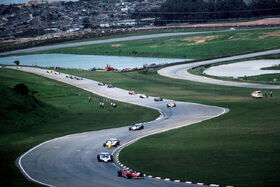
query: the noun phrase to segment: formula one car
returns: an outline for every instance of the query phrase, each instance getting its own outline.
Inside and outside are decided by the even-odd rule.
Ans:
[[[119,170],[118,172],[118,176],[120,177],[124,177],[128,179],[143,179],[144,177],[145,176],[141,173],[138,173],[132,170]]]
[[[131,95],[133,95],[138,94],[134,91],[130,91],[129,94]]]
[[[129,131],[132,131],[130,130],[134,131],[144,129],[144,125],[140,124],[134,124],[136,125],[131,125],[133,126],[129,127]]]
[[[99,82],[98,85],[101,86],[105,86],[105,83]]]
[[[111,84],[108,84],[107,87],[109,88],[113,88],[115,87]]]
[[[47,73],[52,73],[52,70],[47,70]]]
[[[74,79],[79,80],[83,80],[83,78],[79,77],[74,77]]]
[[[155,100],[153,101],[163,101],[163,98],[159,97],[157,97],[153,99]]]
[[[174,103],[168,103],[167,106],[167,108],[171,108],[176,107],[176,104]]]
[[[263,98],[263,94],[262,91],[255,91],[251,93],[251,96],[254,98]]]
[[[98,156],[97,154],[97,158],[98,162],[107,162],[105,163],[109,162],[113,162],[113,156],[111,155],[107,152],[104,152],[100,153]]]
[[[107,147],[106,146],[110,148],[111,147],[116,147],[120,145],[120,141],[114,138],[112,138],[108,140],[103,144],[103,147]]]
[[[146,98],[150,97],[144,94],[139,96],[139,97],[143,99]]]

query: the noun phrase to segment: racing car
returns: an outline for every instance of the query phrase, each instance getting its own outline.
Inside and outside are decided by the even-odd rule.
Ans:
[[[113,156],[111,155],[107,152],[103,152],[99,154],[98,153],[97,158],[98,162],[107,162],[105,163],[109,162],[113,162]]]
[[[138,94],[134,91],[130,91],[129,94],[129,95],[133,95]]]
[[[142,173],[138,173],[132,170],[119,170],[118,172],[118,176],[120,177],[124,177],[128,179],[140,179],[144,178],[144,175]]]
[[[118,147],[116,146],[120,145],[120,141],[114,138],[112,138],[108,140],[103,144],[103,147],[107,147],[106,146],[110,148],[111,147]]]
[[[139,96],[139,97],[143,99],[146,98],[150,97],[144,94]]]
[[[155,100],[153,101],[163,101],[163,98],[159,97],[157,97],[153,99]]]
[[[98,85],[101,86],[105,86],[105,83],[99,82]]]
[[[144,129],[144,125],[140,124],[134,124],[136,125],[131,125],[133,126],[129,127],[129,131],[132,131],[130,130],[134,131]]]
[[[108,84],[107,87],[109,88],[113,88],[115,87],[111,84]]]
[[[74,77],[74,79],[79,80],[83,80],[83,78],[79,77]]]
[[[171,108],[176,107],[176,104],[174,103],[168,103],[167,106],[167,108]]]

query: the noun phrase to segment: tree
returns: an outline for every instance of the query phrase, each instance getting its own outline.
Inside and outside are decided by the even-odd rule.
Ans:
[[[18,67],[20,63],[20,61],[19,60],[15,60],[14,62]]]
[[[83,20],[84,29],[85,28],[90,28],[91,26],[91,25],[90,21],[88,17],[85,17]]]
[[[14,86],[13,90],[19,94],[24,95],[28,95],[30,91],[26,85],[22,84],[16,84],[18,85]]]

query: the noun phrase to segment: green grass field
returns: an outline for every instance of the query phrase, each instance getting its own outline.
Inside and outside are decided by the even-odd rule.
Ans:
[[[270,67],[262,68],[262,70],[280,70],[280,64],[278,65],[277,65]]]
[[[80,54],[105,55],[128,56],[155,57],[178,58],[196,59],[199,58],[208,58],[227,55],[263,50],[280,47],[280,40],[279,36],[280,32],[279,28],[271,28],[269,29],[263,29],[241,30],[222,32],[213,32],[206,34],[200,34],[188,36],[183,36],[169,37],[150,39],[132,41],[115,43],[84,46],[60,49],[45,51],[39,53],[57,53]]]
[[[269,98],[261,100],[251,99],[250,94],[255,89],[238,88],[203,84],[180,80],[176,80],[163,77],[151,72],[136,72],[124,73],[102,72],[93,72],[77,70],[64,70],[64,72],[90,78],[108,83],[112,83],[118,87],[165,98],[186,101],[202,103],[230,108],[230,112],[218,118],[206,121],[201,123],[160,134],[147,137],[124,149],[120,154],[120,160],[127,166],[152,175],[199,182],[225,184],[225,185],[258,187],[265,186],[278,186],[279,181],[280,157],[279,147],[280,145],[280,111],[279,107],[280,101],[279,90],[273,90],[273,98]]]
[[[16,158],[31,148],[44,141],[65,135],[81,132],[118,127],[122,126],[131,125],[139,122],[150,121],[158,117],[159,113],[154,110],[124,103],[116,102],[120,106],[116,109],[109,108],[109,103],[105,101],[105,109],[99,108],[99,100],[92,100],[88,103],[88,97],[80,94],[89,93],[78,89],[73,90],[71,86],[32,74],[30,74],[14,70],[0,69],[0,122],[1,126],[0,133],[0,153],[1,173],[0,177],[2,186],[39,186],[27,181],[16,167],[15,162]],[[11,88],[20,83],[24,83],[31,90],[39,92],[34,97],[21,95],[13,91]]]
[[[78,70],[62,70],[63,72],[113,84],[118,87],[154,96],[159,96],[170,99],[208,104],[230,108],[230,112],[221,117],[190,126],[151,136],[139,141],[123,150],[120,155],[120,160],[130,167],[152,175],[209,183],[215,183],[238,186],[278,186],[280,176],[279,172],[280,166],[280,126],[280,105],[280,90],[273,91],[273,98],[254,100],[249,95],[255,89],[238,88],[203,84],[161,77],[152,71],[131,72],[127,73],[101,72],[93,72]],[[101,120],[92,121],[92,114],[88,110],[101,114],[97,107],[97,101],[89,104],[87,98],[69,90],[68,86],[63,84],[48,80],[37,76],[1,69],[0,84],[7,88],[23,81],[28,83],[29,79],[25,77],[33,76],[32,81],[28,86],[33,90],[40,91],[36,96],[40,102],[36,104],[32,98],[26,99],[27,104],[36,106],[32,128],[18,125],[16,133],[12,131],[13,128],[5,128],[8,133],[0,136],[1,150],[1,164],[6,172],[2,181],[8,182],[15,178],[20,179],[12,181],[15,186],[31,186],[14,166],[14,159],[29,148],[45,140],[71,133],[113,127],[104,116],[113,115],[119,120],[118,126],[128,125],[129,121],[133,122],[155,118],[159,114],[155,111],[151,117],[147,115],[145,119],[139,119],[139,111],[142,115],[151,110],[140,108],[136,111],[134,106],[122,104],[121,111],[108,110]],[[280,47],[279,28],[255,29],[248,31],[217,32],[203,35],[173,37],[144,40],[61,49],[47,52],[61,53],[136,56],[187,58],[206,58],[245,52],[263,50]],[[122,121],[122,116],[132,109],[136,115]],[[15,120],[21,122],[20,118],[13,119],[11,114],[6,114],[11,123]],[[10,100],[11,106],[23,105],[14,100]],[[35,123],[39,120],[44,122],[37,128]],[[40,116],[41,112],[46,112],[48,117]],[[5,105],[9,105],[3,96],[2,101]],[[6,95],[13,94],[6,90]],[[33,113],[27,114],[33,117]],[[71,103],[71,110],[68,108]],[[53,126],[54,122],[58,126]],[[267,92],[271,90],[262,90]]]

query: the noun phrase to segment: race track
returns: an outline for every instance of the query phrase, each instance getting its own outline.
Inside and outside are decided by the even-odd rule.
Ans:
[[[210,78],[202,76],[194,75],[187,72],[187,69],[190,69],[194,67],[221,62],[244,59],[249,58],[263,56],[269,55],[280,54],[280,49],[276,49],[278,50],[273,50],[262,52],[246,54],[247,55],[241,55],[230,57],[222,58],[211,60],[202,61],[193,63],[189,63],[185,64],[172,66],[160,69],[158,72],[161,76],[165,76],[170,78],[187,80],[192,81],[203,83],[219,85],[231,86],[238,87],[252,88],[263,89],[280,89],[280,85],[259,84],[240,82],[226,81]]]
[[[101,163],[97,162],[96,155],[103,151],[109,150],[112,154],[115,148],[105,148],[101,145],[109,138],[118,138],[122,145],[141,137],[196,123],[205,120],[224,114],[228,109],[212,106],[182,102],[176,102],[177,107],[172,109],[166,107],[167,102],[168,104],[172,100],[165,100],[161,102],[155,102],[153,97],[145,99],[140,99],[138,95],[129,95],[127,90],[116,88],[109,88],[102,86],[98,86],[96,81],[87,79],[79,80],[66,78],[64,74],[56,75],[53,73],[48,73],[43,69],[28,67],[21,67],[21,71],[29,72],[60,81],[112,99],[156,109],[162,113],[161,117],[154,121],[145,124],[145,129],[138,131],[132,132],[126,127],[75,134],[51,140],[43,143],[30,150],[18,158],[17,165],[23,173],[29,180],[49,186],[84,187],[89,186],[104,187],[102,186],[115,187],[129,187],[133,186],[137,187],[158,186],[165,187],[172,186],[193,186],[194,184],[179,183],[146,177],[138,180],[130,180],[123,178],[117,177],[118,165],[110,163]],[[14,69],[16,67],[8,67]]]

